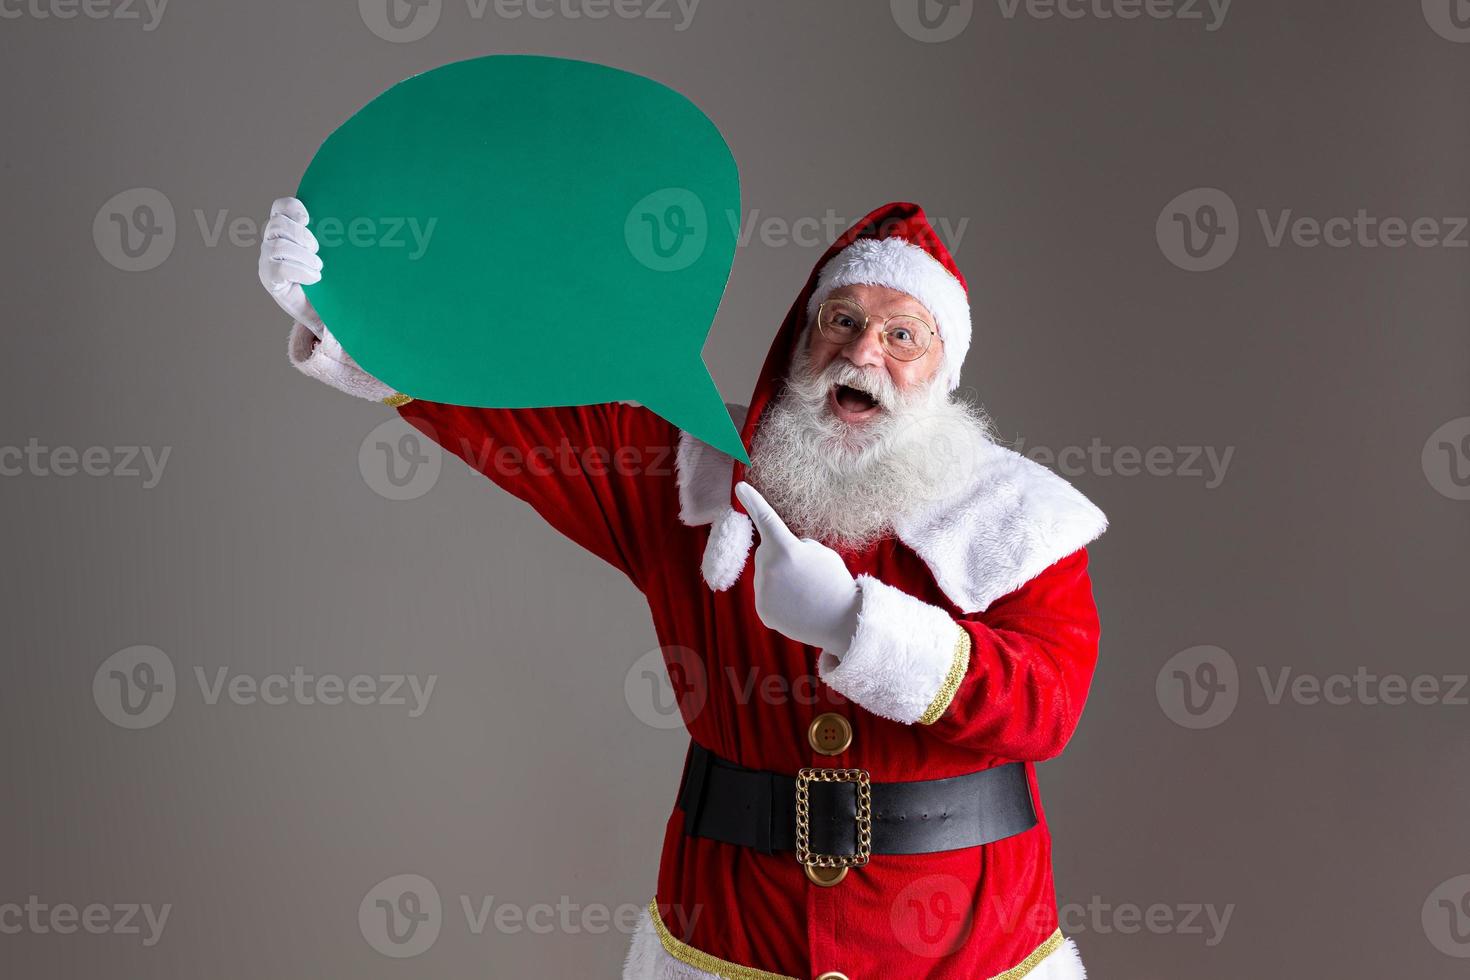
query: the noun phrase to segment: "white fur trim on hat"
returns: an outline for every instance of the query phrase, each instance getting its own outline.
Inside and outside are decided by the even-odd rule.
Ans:
[[[862,238],[843,249],[823,267],[815,290],[808,304],[808,318],[814,316],[818,307],[835,289],[851,285],[885,286],[906,293],[921,302],[935,318],[935,325],[944,344],[944,367],[948,391],[958,388],[961,367],[970,345],[971,335],[970,308],[965,286],[926,250],[899,237],[882,239]]]

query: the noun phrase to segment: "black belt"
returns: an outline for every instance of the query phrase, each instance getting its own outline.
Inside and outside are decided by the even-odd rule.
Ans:
[[[796,777],[736,766],[691,741],[677,801],[684,814],[684,834],[755,848],[765,853],[796,850],[802,863],[835,867],[865,863],[867,854],[918,854],[960,849],[990,843],[1030,830],[1037,822],[1025,768],[1018,762],[956,777],[906,782],[872,783],[863,769],[803,769]],[[861,802],[868,798],[870,847],[862,847]],[[798,832],[798,814],[805,811],[807,833]]]

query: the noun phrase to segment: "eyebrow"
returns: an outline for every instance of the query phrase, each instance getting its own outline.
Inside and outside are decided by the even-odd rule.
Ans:
[[[843,291],[846,287],[840,287],[830,295],[829,299],[840,301],[845,300],[857,303],[871,314],[892,316],[902,314],[914,316],[929,322],[931,317],[917,301],[911,300],[912,306],[899,308],[886,314],[880,314],[863,303],[857,297]]]

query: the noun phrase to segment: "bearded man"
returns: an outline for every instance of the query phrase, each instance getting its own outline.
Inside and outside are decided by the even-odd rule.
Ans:
[[[954,397],[972,329],[965,281],[918,206],[901,202],[881,207],[840,237],[821,258],[777,332],[747,409],[730,406],[752,458],[749,469],[641,407],[624,403],[541,409],[478,409],[413,401],[362,372],[316,316],[300,289],[323,274],[302,202],[285,198],[274,207],[260,258],[261,280],[294,319],[289,356],[299,369],[346,392],[394,406],[410,423],[531,506],[553,527],[626,574],[646,598],[670,670],[703,679],[705,690],[679,703],[692,740],[664,838],[656,890],[626,958],[624,978],[858,978],[1073,979],[1085,976],[1075,949],[1059,930],[1046,825],[1033,764],[1060,754],[1078,724],[1096,661],[1099,629],[1084,549],[1107,526],[1103,514],[1060,477],[991,441],[983,416]],[[749,700],[727,679],[752,673],[815,686],[816,698]],[[625,463],[677,443],[675,472]],[[496,467],[505,445],[526,465]]]

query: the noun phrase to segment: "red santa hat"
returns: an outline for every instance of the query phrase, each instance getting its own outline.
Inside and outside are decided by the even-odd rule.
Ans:
[[[949,252],[920,209],[912,205],[890,205],[868,216],[869,227],[853,229],[859,235],[822,265],[805,311],[810,322],[822,302],[836,289],[851,285],[869,285],[889,287],[913,296],[930,311],[943,344],[943,364],[940,372],[950,392],[959,385],[961,367],[971,341],[971,322],[966,283]]]

